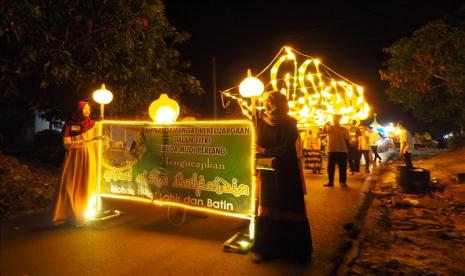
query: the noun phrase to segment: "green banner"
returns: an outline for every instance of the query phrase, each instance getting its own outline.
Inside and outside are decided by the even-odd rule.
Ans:
[[[109,144],[104,146],[102,159],[101,174],[101,193],[112,195],[122,195],[140,199],[180,204],[213,210],[228,214],[237,214],[247,216],[252,215],[253,179],[253,128],[249,121],[188,122],[169,125],[157,125],[149,123],[133,122],[118,122],[104,121],[102,125],[104,135],[110,137]]]

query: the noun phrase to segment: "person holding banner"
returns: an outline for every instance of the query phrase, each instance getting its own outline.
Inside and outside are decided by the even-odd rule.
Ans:
[[[94,120],[90,119],[91,108],[88,102],[84,101],[78,101],[76,110],[64,125],[62,130],[63,142],[66,151],[62,171],[61,182],[55,194],[55,205],[52,220],[55,225],[59,225],[71,220],[77,226],[82,226],[85,222],[86,212],[93,202],[90,200],[95,194],[97,179],[97,158],[98,150],[96,141],[101,138],[98,134],[98,125]]]
[[[274,157],[273,167],[275,171],[265,170],[259,171],[259,194],[258,215],[256,225],[256,232],[254,244],[251,249],[253,262],[259,262],[265,259],[288,257],[305,262],[309,262],[313,251],[310,227],[307,217],[304,199],[305,185],[301,164],[299,158],[301,154],[297,148],[300,144],[300,138],[297,128],[297,123],[295,119],[287,115],[288,111],[286,96],[278,92],[268,92],[264,97],[265,110],[262,118],[257,118],[257,157]]]

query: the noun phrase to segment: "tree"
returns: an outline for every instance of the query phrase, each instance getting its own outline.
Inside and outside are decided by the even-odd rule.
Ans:
[[[188,39],[188,34],[179,32],[167,21],[163,4],[160,0],[136,0],[132,1],[116,0],[44,0],[40,1],[24,0],[2,1],[2,8],[0,12],[0,95],[2,103],[15,102],[23,102],[30,111],[46,111],[62,118],[78,99],[86,98],[103,83],[114,93],[114,101],[107,107],[108,113],[116,115],[140,115],[147,110],[150,103],[162,93],[168,93],[175,98],[184,93],[204,93],[197,79],[187,73],[190,64],[181,62],[179,53],[174,46]]]
[[[389,82],[390,88],[385,91],[391,100],[412,111],[415,116],[427,122],[449,124],[453,127],[465,127],[465,121],[465,70],[465,14],[463,6],[455,16],[448,17],[430,22],[425,26],[414,32],[411,37],[401,39],[383,51],[391,55],[386,64],[386,68],[380,71],[381,79]]]

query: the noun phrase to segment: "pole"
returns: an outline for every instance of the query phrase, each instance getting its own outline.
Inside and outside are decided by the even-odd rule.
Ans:
[[[101,118],[99,119],[103,120],[104,118],[104,104],[100,104],[100,116]]]
[[[97,192],[96,213],[100,213],[102,209],[101,189],[101,185],[102,157],[102,148],[103,146],[102,139],[98,139],[98,148],[97,169],[98,169],[97,176]],[[101,138],[103,134],[102,125],[100,121],[98,124],[98,133]]]
[[[217,97],[216,78],[216,61],[214,56],[212,59],[212,81],[213,99],[213,115],[214,119],[217,119]]]

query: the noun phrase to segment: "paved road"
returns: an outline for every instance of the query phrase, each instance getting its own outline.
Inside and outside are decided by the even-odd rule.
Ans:
[[[331,269],[332,259],[341,243],[344,233],[343,225],[352,220],[357,210],[367,175],[349,176],[348,188],[335,187],[329,188],[321,186],[326,182],[326,175],[317,175],[306,172],[308,212],[311,225],[314,245],[314,256],[311,265],[304,265],[283,260],[255,264],[251,262],[248,254],[229,253],[222,251],[222,243],[237,232],[245,230],[248,225],[244,220],[213,215],[203,216],[196,214],[189,215],[183,226],[173,226],[167,219],[167,208],[115,200],[105,200],[105,206],[125,211],[123,216],[88,227],[78,228],[69,226],[53,227],[48,224],[48,214],[37,214],[17,220],[2,222],[1,243],[0,274],[5,275],[324,275]]]

